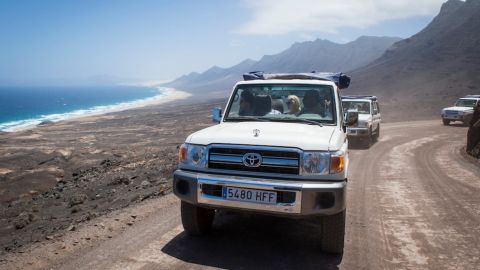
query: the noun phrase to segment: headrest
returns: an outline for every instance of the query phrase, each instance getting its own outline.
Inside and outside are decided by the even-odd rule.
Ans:
[[[282,113],[284,112],[284,108],[283,101],[280,99],[273,99],[272,102],[272,109],[274,109]]]

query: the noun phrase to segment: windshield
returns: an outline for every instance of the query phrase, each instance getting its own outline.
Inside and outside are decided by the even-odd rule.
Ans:
[[[335,100],[333,87],[328,85],[288,85],[270,84],[252,85],[240,85],[235,89],[232,99],[226,112],[225,121],[259,120],[268,121],[286,121],[310,123],[303,120],[311,120],[317,123],[335,124],[336,118]]]
[[[478,100],[472,99],[459,99],[455,104],[455,106],[460,107],[474,107],[477,101]]]
[[[362,101],[347,101],[343,100],[342,103],[343,109],[346,111],[350,110],[352,111],[356,111],[361,114],[370,114],[370,102]]]

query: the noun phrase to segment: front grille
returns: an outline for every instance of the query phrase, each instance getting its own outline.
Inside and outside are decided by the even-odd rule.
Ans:
[[[446,110],[445,113],[451,115],[457,115],[458,113],[458,111],[450,110]]]
[[[209,149],[209,158],[208,167],[214,169],[242,171],[287,174],[299,174],[299,156],[298,152],[292,151],[283,151],[264,149],[259,149],[227,148],[215,147]],[[255,153],[261,155],[262,159],[262,164],[258,167],[249,167],[243,164],[243,156],[248,153]]]

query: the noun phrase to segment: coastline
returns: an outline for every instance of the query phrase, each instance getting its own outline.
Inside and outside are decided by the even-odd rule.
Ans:
[[[187,98],[191,96],[191,94],[186,92],[177,90],[173,88],[169,88],[157,86],[152,86],[160,92],[157,95],[147,98],[107,105],[96,106],[89,108],[58,114],[43,115],[36,118],[26,119],[2,123],[0,123],[0,132],[5,132],[10,133],[32,129],[42,125],[44,123],[55,123],[68,120],[77,120],[84,117],[97,116],[109,113],[116,112],[149,106],[162,104]]]

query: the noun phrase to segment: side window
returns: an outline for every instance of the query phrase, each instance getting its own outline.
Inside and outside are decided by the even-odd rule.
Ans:
[[[378,106],[377,102],[375,100],[373,103],[373,114],[375,115],[379,113]]]
[[[378,102],[374,102],[376,103],[377,110],[377,113],[380,113],[380,108]]]

